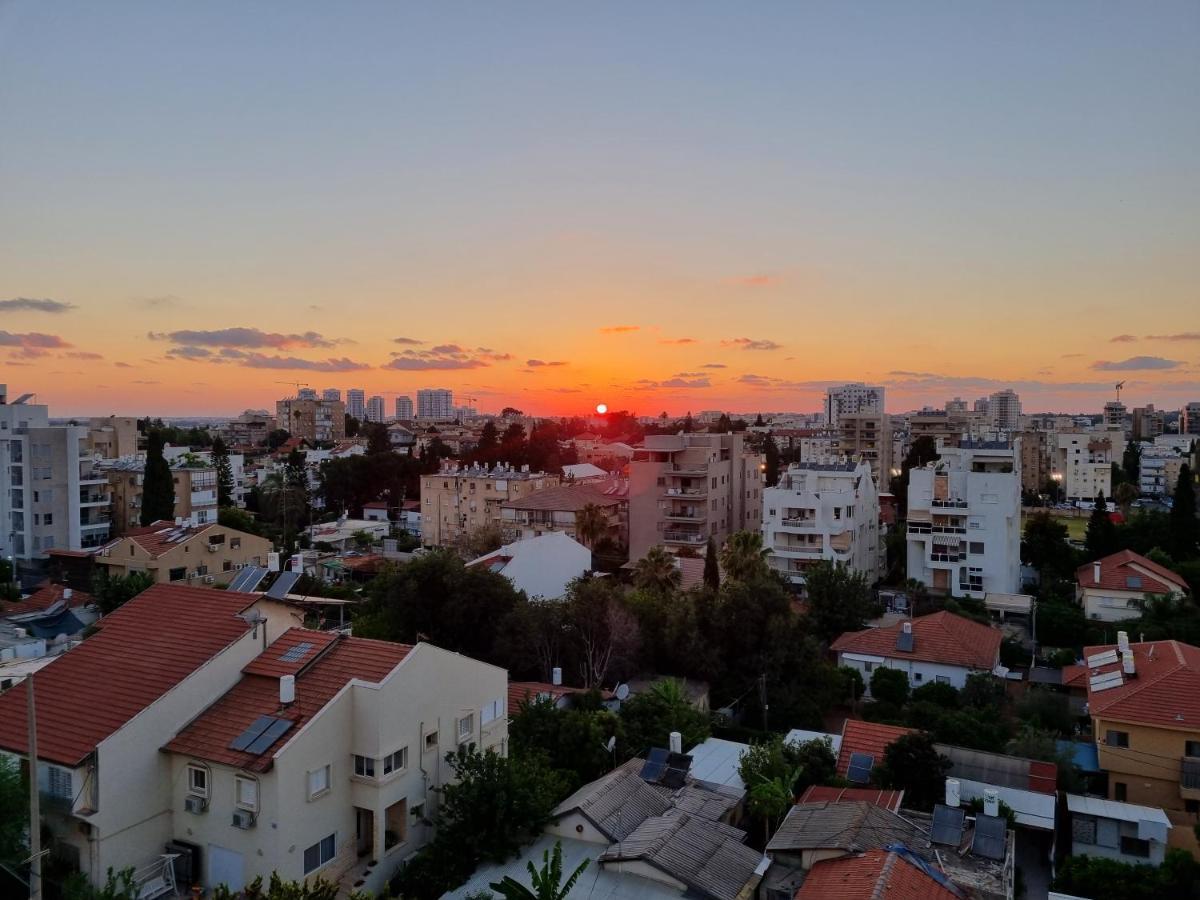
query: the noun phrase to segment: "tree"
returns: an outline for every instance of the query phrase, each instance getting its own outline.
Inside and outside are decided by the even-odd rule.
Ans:
[[[258,526],[253,516],[244,510],[229,506],[218,510],[218,525],[251,534],[259,534]]]
[[[930,736],[924,733],[917,732],[900,736],[886,748],[883,764],[877,770],[877,777],[884,787],[905,790],[905,804],[917,810],[929,811],[942,798],[945,772],[950,768],[950,761],[938,753]]]
[[[230,459],[228,448],[222,439],[219,437],[214,440],[211,451],[213,463],[216,469],[217,479],[218,506],[223,509],[234,506],[233,492],[234,484]]]
[[[161,430],[155,429],[149,432],[147,439],[147,451],[144,475],[140,525],[145,526],[161,520],[173,520],[175,505],[173,476],[164,456],[164,438]]]
[[[1098,560],[1115,552],[1117,539],[1116,532],[1116,527],[1110,518],[1104,494],[1100,491],[1096,496],[1094,508],[1089,519],[1085,539],[1085,545],[1089,559]]]
[[[611,670],[625,675],[631,670],[640,644],[640,633],[637,620],[625,606],[612,579],[604,578],[582,577],[574,580],[568,588],[568,616],[574,632],[583,684],[587,688],[598,687],[604,683]]]
[[[1125,482],[1116,486],[1114,490],[1114,500],[1120,509],[1123,517],[1127,518],[1132,505],[1140,496],[1136,483]]]
[[[811,629],[819,639],[828,642],[845,632],[861,630],[872,613],[875,604],[866,577],[844,565],[822,560],[805,572],[805,584],[808,602],[808,617]]]
[[[703,575],[704,583],[707,588],[715,592],[720,589],[720,571],[716,546],[714,538],[710,535],[706,544],[705,563]]]
[[[19,766],[15,759],[5,756],[0,758],[0,862],[18,866],[27,857],[28,791],[22,780]]]
[[[661,593],[668,593],[678,588],[681,582],[682,576],[673,556],[660,546],[655,546],[650,548],[644,556],[634,564],[632,576],[633,583],[640,588]]]
[[[633,756],[654,747],[665,748],[669,746],[669,734],[674,731],[681,732],[683,748],[690,748],[702,742],[709,736],[711,727],[708,715],[694,706],[687,697],[682,682],[675,679],[664,679],[655,683],[646,691],[639,693],[622,703],[620,717],[625,730],[626,748]]]
[[[769,572],[767,560],[768,551],[763,545],[761,533],[743,530],[731,534],[720,553],[721,565],[727,578],[744,582],[752,581],[766,576]]]
[[[810,785],[824,783],[836,776],[836,756],[833,751],[831,741],[825,737],[803,742],[786,742],[781,735],[775,734],[762,741],[753,743],[748,750],[744,751],[739,761],[739,774],[745,784],[753,785],[765,780],[784,778],[795,772],[796,777],[793,786],[793,795],[798,796]]]
[[[232,890],[225,885],[216,885],[213,890],[213,900],[285,900],[335,900],[339,895],[338,885],[319,876],[302,882],[284,880],[276,871],[272,873],[265,890],[262,876],[257,876],[250,884],[238,891]],[[351,894],[350,900],[368,900],[363,894]],[[136,896],[136,890],[131,899]]]
[[[871,692],[873,699],[880,702],[889,703],[901,708],[909,699],[909,685],[907,676],[903,671],[882,666],[875,669],[871,677]]]
[[[601,695],[597,692],[575,694],[569,708],[559,708],[551,698],[542,698],[522,703],[519,708],[509,710],[510,720],[509,737],[513,753],[520,756],[543,755],[553,769],[565,775],[569,791],[600,777],[611,769],[614,755],[606,748],[610,739],[623,740],[623,730],[619,716],[601,706]]]
[[[610,526],[607,514],[603,508],[594,503],[587,503],[576,515],[576,537],[590,549],[594,549],[596,542],[610,531]]]
[[[772,436],[767,434],[764,444],[764,465],[765,487],[773,487],[778,483],[780,472],[780,456],[778,448]]]
[[[1100,857],[1077,855],[1068,856],[1058,869],[1052,887],[1053,891],[1077,896],[1115,898],[1122,900],[1173,900],[1200,896],[1200,864],[1189,851],[1175,848],[1166,851],[1163,863],[1159,867],[1143,864],[1131,864]]]
[[[387,428],[383,423],[373,422],[366,425],[365,430],[368,441],[366,451],[368,455],[373,455],[391,453],[393,449],[391,443]]]
[[[357,437],[361,430],[362,423],[358,418],[348,413],[344,413],[345,437],[349,439]]]
[[[1026,522],[1021,548],[1023,560],[1035,569],[1043,579],[1069,576],[1075,569],[1075,553],[1068,541],[1069,532],[1066,525],[1045,511],[1040,511],[1029,516]]]
[[[269,432],[266,439],[266,446],[271,450],[277,449],[290,439],[290,433],[287,429],[278,428]]]
[[[153,574],[142,571],[135,571],[125,575],[111,575],[102,570],[92,581],[92,594],[102,613],[106,615],[114,611],[154,584]]]
[[[1170,513],[1170,520],[1172,531],[1172,541],[1169,549],[1173,558],[1181,562],[1193,559],[1197,554],[1198,535],[1200,531],[1196,517],[1196,504],[1194,480],[1191,468],[1185,463],[1181,467],[1173,495],[1173,503]]]
[[[751,813],[762,819],[764,827],[764,842],[769,841],[771,833],[795,802],[794,789],[800,774],[799,769],[793,769],[787,773],[768,778],[764,776],[759,776],[759,781],[750,785],[748,806]]]
[[[901,465],[901,474],[891,482],[891,489],[896,498],[900,518],[905,520],[907,511],[907,498],[910,473],[913,468],[919,468],[939,458],[936,442],[930,435],[922,435],[913,442]]]
[[[1125,481],[1136,487],[1140,481],[1141,444],[1137,441],[1131,441],[1126,444],[1122,457],[1121,471]]]
[[[570,893],[579,877],[589,864],[590,859],[584,858],[564,884],[562,880],[562,851],[561,842],[556,841],[552,851],[548,850],[543,852],[543,864],[540,870],[535,868],[532,861],[527,863],[532,889],[521,884],[510,876],[506,876],[499,882],[492,882],[489,886],[494,890],[499,891],[504,900],[565,900]]]

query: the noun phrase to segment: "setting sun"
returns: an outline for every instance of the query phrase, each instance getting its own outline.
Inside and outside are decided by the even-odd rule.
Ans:
[[[597,414],[603,415],[607,413],[608,409],[607,405],[603,403],[596,404],[595,410]]]

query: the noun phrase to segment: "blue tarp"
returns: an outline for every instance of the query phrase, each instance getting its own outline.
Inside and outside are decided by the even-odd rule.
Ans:
[[[1058,740],[1056,745],[1059,752],[1070,756],[1075,766],[1084,772],[1093,773],[1100,772],[1097,746],[1090,742],[1078,742],[1063,740]]]

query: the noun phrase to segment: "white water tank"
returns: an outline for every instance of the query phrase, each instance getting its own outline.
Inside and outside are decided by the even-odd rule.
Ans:
[[[1122,654],[1130,650],[1129,638],[1127,631],[1117,631],[1117,645],[1118,649]]]
[[[281,705],[287,705],[293,703],[295,699],[295,675],[288,674],[280,677],[279,690],[279,697]]]
[[[669,736],[669,749],[671,753],[682,754],[682,737],[680,732],[676,731],[672,731]]]
[[[957,808],[960,804],[960,783],[957,779],[947,778],[945,782],[945,805],[952,808]]]
[[[562,685],[562,670],[559,666],[552,669],[552,684],[556,686]]]
[[[984,814],[991,816],[999,816],[999,799],[998,792],[993,789],[987,789],[984,793]]]

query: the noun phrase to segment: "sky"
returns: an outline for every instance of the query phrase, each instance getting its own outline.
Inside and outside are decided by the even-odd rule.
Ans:
[[[63,414],[221,415],[270,406],[300,384],[412,396],[419,387],[448,387],[486,411],[510,404],[535,414],[580,414],[601,403],[638,412],[818,410],[826,385],[853,380],[886,385],[891,413],[1013,387],[1027,410],[1098,411],[1123,380],[1122,401],[1171,408],[1200,397],[1200,6],[1194,2],[630,3],[34,2],[0,1],[0,379]]]

